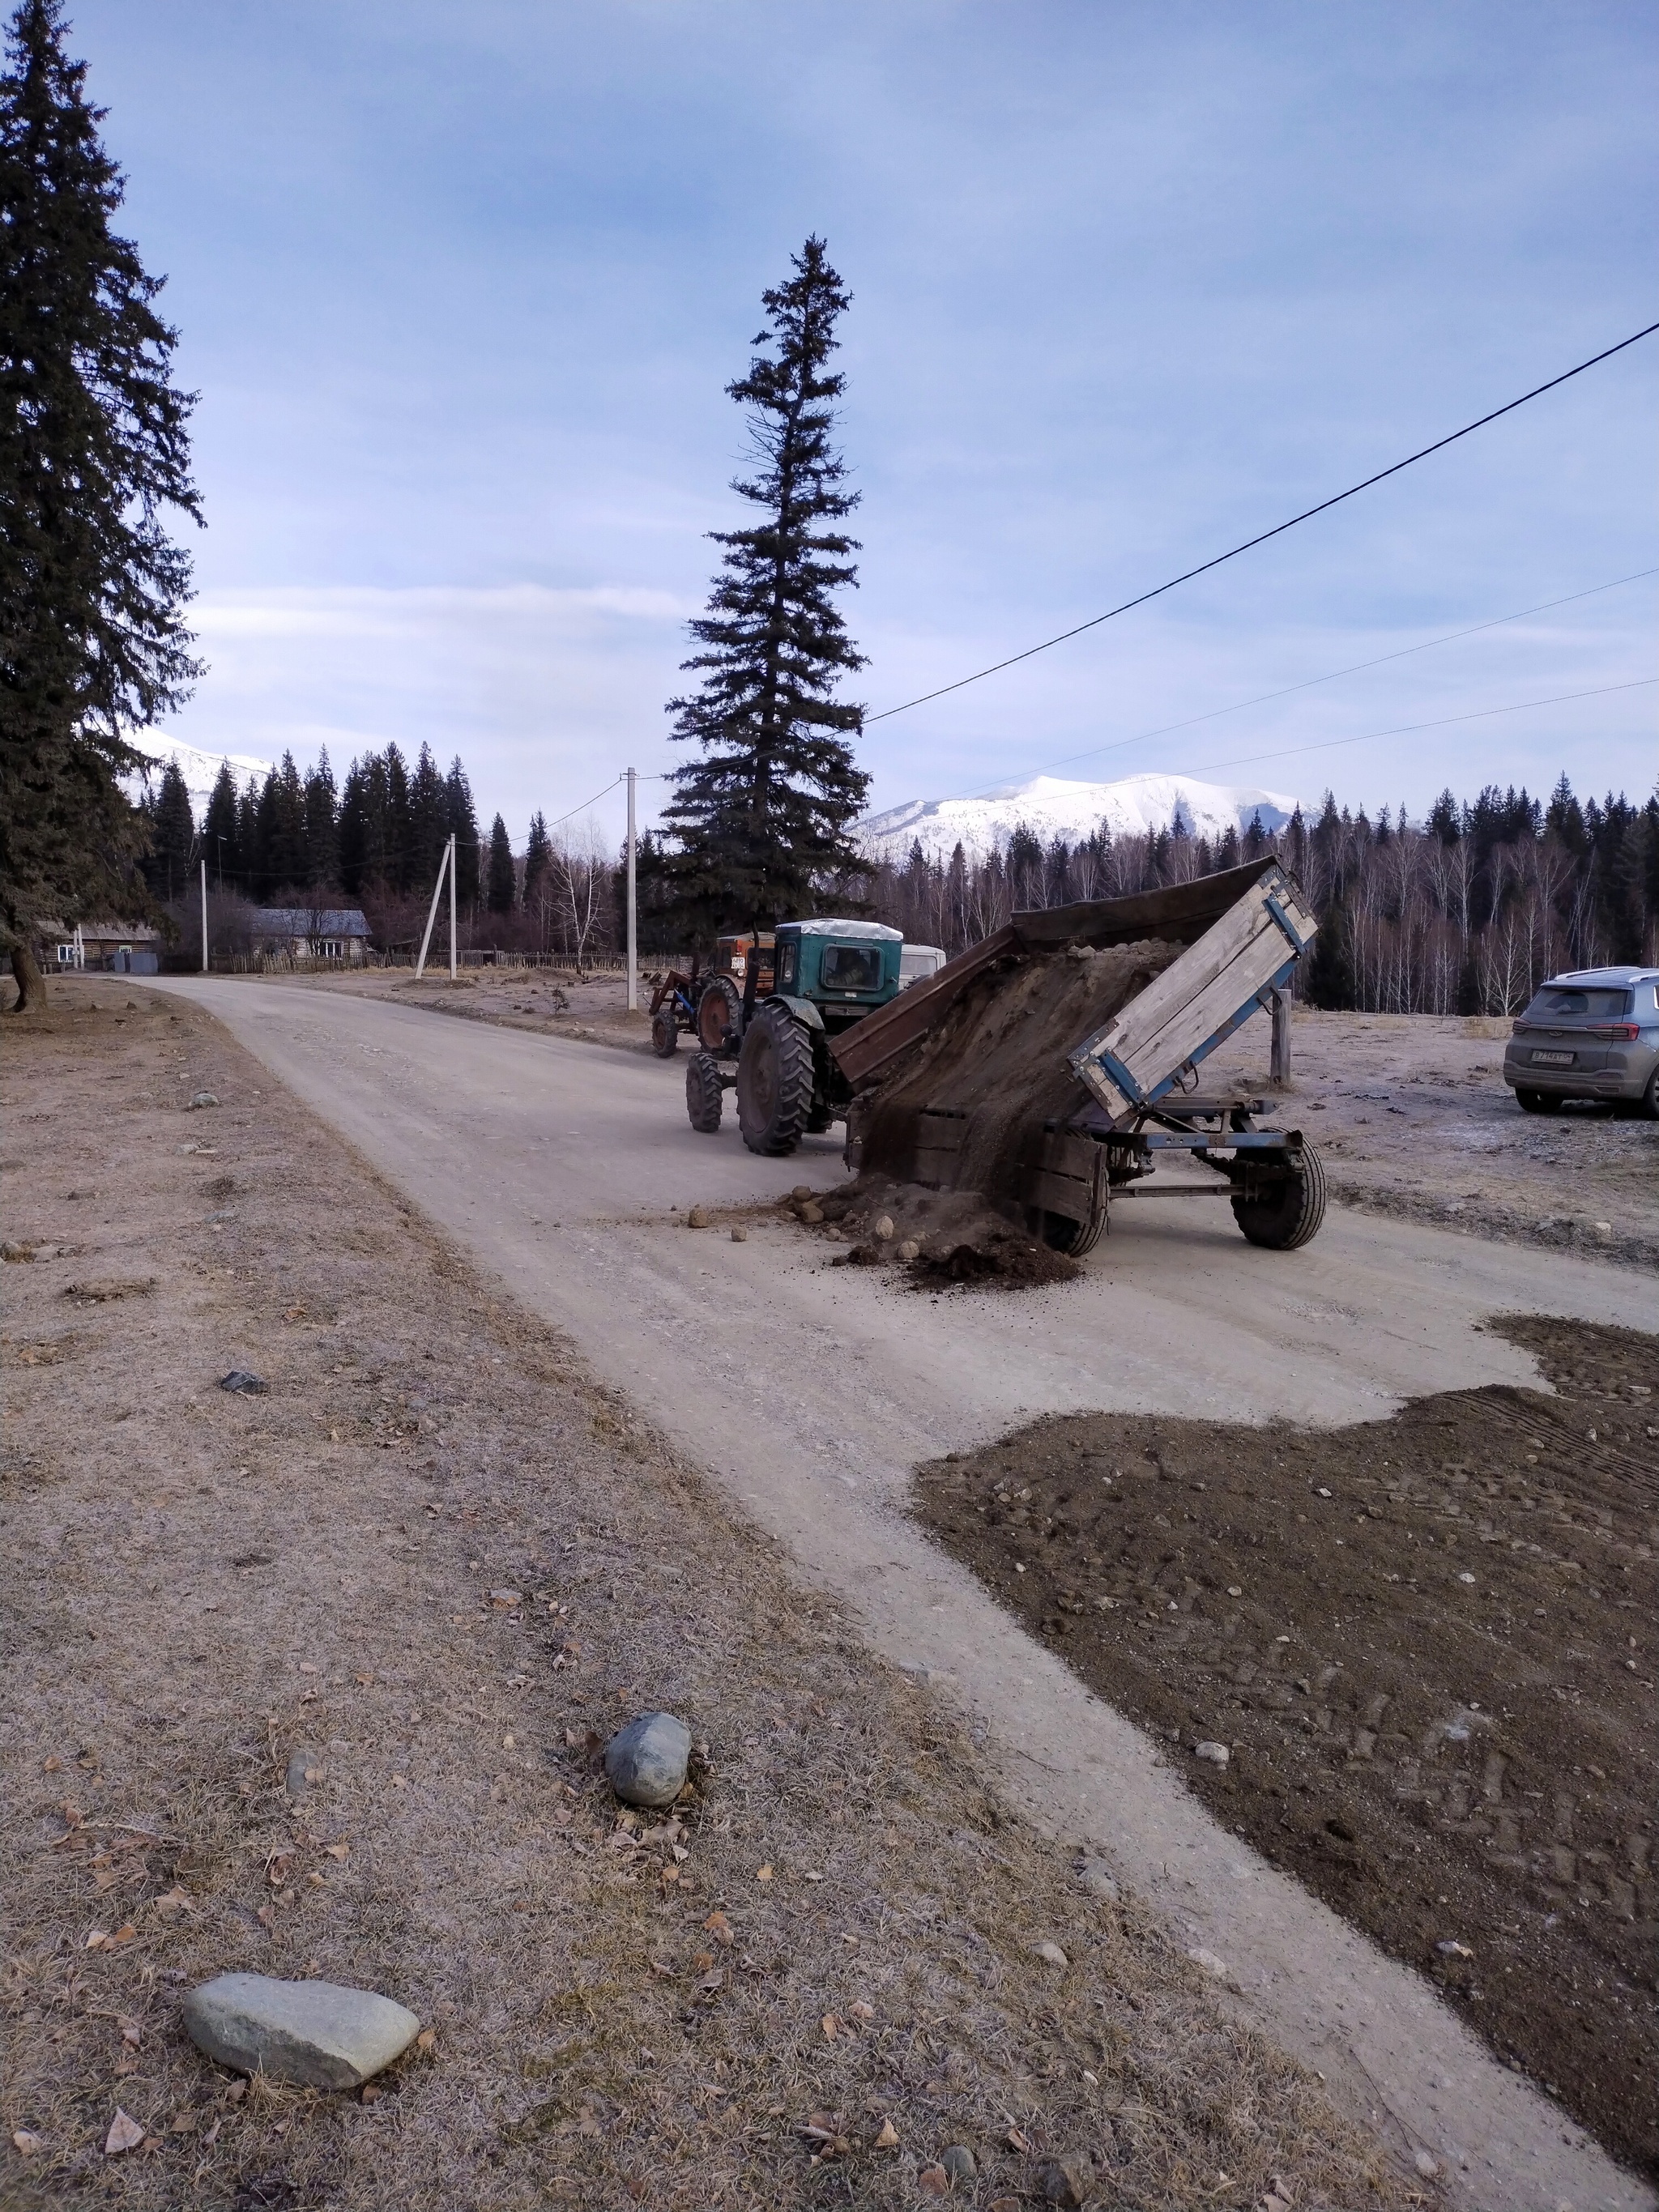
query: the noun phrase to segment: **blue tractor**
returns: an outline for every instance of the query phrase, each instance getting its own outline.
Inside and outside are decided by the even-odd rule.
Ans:
[[[780,924],[775,937],[769,990],[748,989],[715,1049],[709,1048],[708,1033],[687,1067],[687,1111],[693,1129],[712,1134],[720,1127],[725,1091],[736,1090],[739,1131],[751,1152],[780,1156],[793,1151],[803,1134],[821,1133],[845,1114],[853,1093],[830,1048],[833,1042],[855,1024],[896,998],[901,988],[902,932],[856,919],[824,919]]]

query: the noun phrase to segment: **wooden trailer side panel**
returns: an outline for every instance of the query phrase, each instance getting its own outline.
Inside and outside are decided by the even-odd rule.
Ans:
[[[1316,927],[1286,878],[1274,870],[1253,884],[1224,915],[1112,1020],[1070,1054],[1071,1067],[1115,1119],[1130,1111],[1188,1064],[1203,1057],[1237,1022],[1313,937]]]

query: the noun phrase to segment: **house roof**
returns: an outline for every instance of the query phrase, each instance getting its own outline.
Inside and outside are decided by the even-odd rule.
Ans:
[[[362,911],[358,909],[288,908],[254,908],[251,924],[254,933],[306,939],[329,938],[367,939],[372,934]]]
[[[161,942],[161,933],[149,924],[115,920],[83,921],[80,926],[83,940],[117,940],[121,942],[153,944]],[[45,924],[45,933],[54,939],[70,941],[74,937],[74,926],[58,921]]]

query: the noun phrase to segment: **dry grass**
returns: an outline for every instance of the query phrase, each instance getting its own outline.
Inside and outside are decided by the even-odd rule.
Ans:
[[[6,1267],[8,1657],[4,2125],[43,2139],[33,2157],[3,2149],[6,2206],[303,2208],[913,2204],[946,2145],[969,2144],[981,2177],[959,2195],[982,2206],[1041,2199],[1046,2160],[1087,2150],[1113,2206],[1255,2205],[1278,2175],[1297,2205],[1400,2204],[1416,2195],[1326,2104],[1319,2084],[1251,2033],[1134,1905],[1104,1903],[988,1788],[981,1753],[931,1689],[888,1668],[552,1333],[489,1293],[357,1159],[200,1015],[89,982],[7,1036],[5,1234],[78,1247],[79,1257]],[[184,1990],[228,1968],[355,1981],[398,1996],[436,2032],[364,2101],[246,2087],[204,2061],[179,2027]],[[628,1714],[659,1704],[682,1712],[708,1750],[678,1836],[622,1828],[589,1747]],[[156,1282],[142,1300],[71,1305],[62,1288],[93,1274]],[[296,1748],[318,1752],[326,1778],[292,1807],[283,1777]],[[106,2159],[101,2146],[118,2105],[149,2130],[143,2148]],[[265,1396],[231,1397],[213,1386],[237,1365],[268,1379]],[[217,1114],[179,1110],[203,1086],[226,1102]]]

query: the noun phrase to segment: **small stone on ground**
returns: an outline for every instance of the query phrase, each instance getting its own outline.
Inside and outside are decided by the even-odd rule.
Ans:
[[[319,1980],[286,1981],[258,1974],[224,1974],[191,1991],[183,2005],[184,2024],[197,2045],[220,2064],[296,2086],[341,2089],[359,2086],[395,2060],[420,2032],[420,2020],[406,2008],[379,1994]]]
[[[691,1747],[691,1735],[684,1723],[672,1714],[659,1711],[642,1715],[617,1732],[610,1741],[605,1754],[605,1771],[617,1796],[628,1803],[654,1808],[672,1805],[685,1782]]]
[[[249,1370],[233,1370],[221,1378],[219,1386],[222,1390],[239,1395],[263,1395],[268,1390],[268,1385],[263,1378]]]

